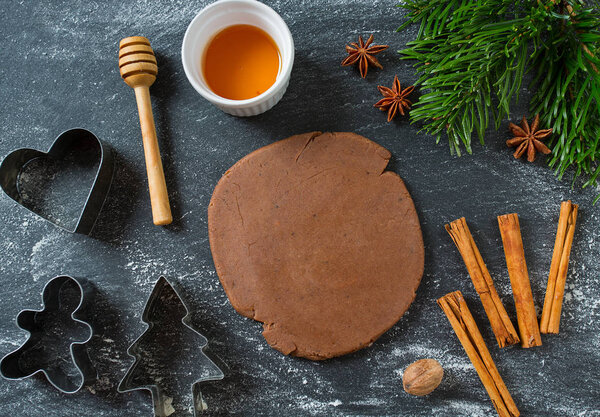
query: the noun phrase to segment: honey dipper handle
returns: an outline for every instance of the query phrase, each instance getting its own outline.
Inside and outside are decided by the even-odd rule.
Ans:
[[[142,134],[150,197],[153,217],[153,221],[155,225],[166,225],[172,223],[172,217],[167,189],[160,154],[152,111],[149,89],[147,86],[139,86],[134,88],[136,97]]]

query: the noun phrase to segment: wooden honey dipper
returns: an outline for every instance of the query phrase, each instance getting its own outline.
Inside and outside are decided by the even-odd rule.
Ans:
[[[119,47],[119,63],[120,73],[126,84],[133,88],[135,92],[141,127],[147,172],[149,190],[152,208],[153,219],[154,225],[166,225],[172,223],[172,217],[167,189],[160,154],[152,111],[149,87],[154,83],[158,71],[157,62],[148,39],[141,36],[134,36],[121,39]]]

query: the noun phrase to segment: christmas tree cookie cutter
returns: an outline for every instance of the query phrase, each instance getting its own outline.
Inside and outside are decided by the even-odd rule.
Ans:
[[[135,360],[118,386],[118,391],[123,393],[142,389],[151,391],[154,407],[155,417],[166,417],[193,416],[207,408],[199,388],[200,382],[220,380],[224,378],[223,371],[203,352],[208,341],[190,321],[189,311],[177,291],[166,278],[160,277],[146,303],[142,316],[142,322],[147,325],[147,330],[130,345],[128,352]],[[191,386],[191,389],[180,389],[184,385]]]
[[[5,379],[20,380],[42,373],[52,386],[64,393],[69,394],[77,392],[88,382],[96,377],[96,373],[88,355],[86,344],[92,338],[93,330],[90,324],[82,319],[82,313],[94,289],[87,281],[65,275],[53,278],[45,286],[42,293],[43,308],[39,310],[23,310],[17,315],[16,325],[30,334],[27,341],[16,350],[2,358],[0,362],[0,373]],[[69,354],[63,354],[68,349]]]

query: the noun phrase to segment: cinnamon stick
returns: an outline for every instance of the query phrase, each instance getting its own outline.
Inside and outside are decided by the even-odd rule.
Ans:
[[[446,315],[459,340],[472,363],[497,412],[500,417],[518,417],[520,413],[500,375],[495,365],[487,347],[460,291],[456,291],[441,297],[436,301]]]
[[[573,204],[570,200],[562,202],[561,206],[558,226],[552,259],[540,325],[540,331],[545,334],[549,333],[558,334],[559,330],[566,278],[572,245],[578,209],[578,204]]]
[[[446,230],[450,235],[459,251],[463,259],[476,291],[479,295],[490,324],[500,348],[518,343],[520,339],[503,305],[494,285],[490,274],[474,241],[464,217],[445,225]]]
[[[542,345],[541,337],[538,324],[525,258],[518,217],[516,213],[497,216],[503,243],[507,266],[513,292],[522,347],[527,348]]]

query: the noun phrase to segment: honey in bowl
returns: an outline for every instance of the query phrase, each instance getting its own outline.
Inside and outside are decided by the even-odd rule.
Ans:
[[[243,100],[253,98],[265,92],[274,84],[280,69],[281,58],[279,50],[276,44],[269,34],[256,26],[241,24],[227,27],[216,34],[207,46],[203,57],[202,68],[204,78],[209,88],[216,94],[224,98],[234,100]]]

